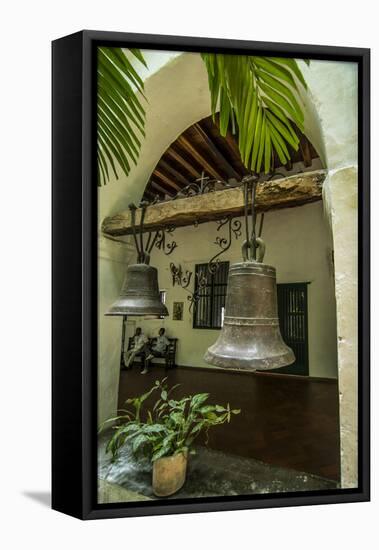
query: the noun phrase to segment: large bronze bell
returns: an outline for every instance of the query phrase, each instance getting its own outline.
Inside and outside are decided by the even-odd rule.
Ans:
[[[223,326],[219,337],[215,344],[208,349],[204,357],[205,361],[218,367],[249,371],[276,369],[293,363],[295,359],[294,353],[284,342],[280,332],[277,305],[276,272],[274,267],[255,261],[245,261],[231,265],[229,272],[228,285]]]
[[[115,316],[138,316],[153,317],[168,316],[168,311],[165,305],[161,302],[159,294],[158,277],[157,269],[145,263],[139,263],[128,266],[125,279],[118,300],[112,304],[106,315]]]

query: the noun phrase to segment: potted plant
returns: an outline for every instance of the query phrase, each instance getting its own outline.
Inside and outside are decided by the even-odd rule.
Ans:
[[[175,385],[170,389],[166,386],[166,378],[161,381],[156,381],[154,386],[146,393],[138,397],[127,399],[120,415],[105,421],[113,424],[114,433],[107,444],[106,451],[112,453],[112,461],[117,460],[121,447],[126,444],[130,445],[133,454],[137,457],[142,454],[148,457],[153,466],[152,483],[153,491],[156,496],[167,496],[175,494],[185,483],[188,455],[196,452],[191,448],[196,438],[203,432],[207,434],[210,428],[230,421],[233,414],[238,414],[240,410],[230,408],[228,403],[226,407],[219,405],[205,404],[209,397],[209,393],[201,393],[187,396],[177,400],[172,398],[172,393],[180,385]],[[160,395],[151,409],[143,410],[144,402],[155,392]]]

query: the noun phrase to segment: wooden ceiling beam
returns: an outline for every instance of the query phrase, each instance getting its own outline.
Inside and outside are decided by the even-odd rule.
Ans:
[[[229,178],[234,178],[238,180],[240,179],[240,176],[234,169],[230,164],[225,157],[219,150],[213,142],[211,138],[210,138],[197,122],[193,126],[195,130],[202,140],[210,150],[216,160],[220,162],[223,166]]]
[[[145,229],[149,231],[168,226],[183,226],[220,219],[228,215],[239,216],[243,214],[244,208],[244,199],[243,186],[227,189],[154,204],[147,208],[145,218]],[[264,211],[299,206],[322,199],[322,186],[327,173],[327,170],[318,170],[264,182],[257,186],[256,201],[257,211]],[[103,233],[113,236],[130,234],[132,230],[130,212],[127,210],[111,217],[105,218],[102,225]],[[136,210],[136,223],[139,224],[141,209]]]
[[[166,189],[160,185],[155,181],[151,180],[150,182],[150,186],[160,192],[166,195],[172,196],[170,192]]]
[[[185,159],[174,149],[170,147],[166,152],[169,155],[173,158],[180,164],[192,175],[196,178],[200,178],[201,177],[201,173],[197,170]]]
[[[156,176],[169,186],[171,188],[175,190],[176,191],[178,191],[182,188],[158,168],[156,167],[153,173],[153,176]]]
[[[222,180],[224,179],[218,170],[213,167],[195,147],[187,138],[182,135],[176,141],[181,145],[182,145],[185,150],[194,157],[194,158],[203,168],[206,171],[212,176],[217,179]]]
[[[162,158],[159,162],[158,167],[161,166],[165,171],[170,173],[173,176],[181,183],[185,186],[189,183],[185,177],[172,166]]]
[[[305,140],[301,139],[300,140],[300,144],[299,142],[301,152],[303,159],[304,165],[309,168],[312,164],[312,156],[310,148],[309,142],[306,138]]]
[[[224,138],[226,144],[229,149],[238,159],[242,169],[243,173],[243,175],[247,175],[251,173],[245,166],[242,161],[240,152],[237,144],[231,131],[228,129],[226,134]]]

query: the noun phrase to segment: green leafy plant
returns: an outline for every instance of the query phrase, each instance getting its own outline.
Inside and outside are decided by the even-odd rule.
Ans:
[[[233,131],[238,127],[239,140],[238,145],[243,163],[250,170],[259,173],[263,166],[265,173],[269,172],[272,166],[273,153],[274,149],[283,165],[290,159],[289,146],[296,150],[299,146],[299,139],[294,129],[295,125],[302,133],[304,129],[304,113],[299,97],[300,87],[308,88],[303,76],[295,60],[288,58],[214,54],[201,54],[207,69],[213,118],[219,108],[220,114],[220,132],[224,137],[231,124]]]
[[[172,398],[172,394],[178,385],[168,388],[166,378],[161,381],[156,381],[154,386],[146,393],[138,397],[127,399],[120,415],[108,420],[102,425],[101,430],[109,423],[113,424],[114,433],[107,444],[106,451],[111,453],[113,461],[117,459],[120,450],[126,443],[130,444],[134,455],[144,454],[153,462],[159,458],[188,452],[195,439],[204,431],[207,435],[210,428],[230,421],[232,415],[241,413],[239,409],[231,409],[229,404],[226,406],[206,404],[210,393],[201,393],[188,396],[178,400]],[[155,392],[159,393],[159,397],[151,409],[143,411],[143,403]]]
[[[144,86],[143,81],[122,48],[98,47],[97,68],[97,179],[99,187],[110,180],[109,168],[113,171],[114,175],[118,180],[118,173],[116,163],[126,176],[130,173],[130,162],[137,163],[141,145],[141,137],[145,136],[144,128],[145,122],[145,111],[138,96],[139,92],[144,97]],[[147,66],[140,49],[129,49],[128,51],[141,63]]]
[[[213,116],[220,110],[220,132],[224,137],[230,125],[234,133],[238,129],[238,145],[242,160],[246,167],[253,172],[271,171],[274,150],[283,164],[290,160],[290,148],[297,150],[299,146],[299,138],[294,128],[304,131],[304,112],[299,96],[300,88],[308,87],[295,59],[287,58],[216,54],[201,54],[207,71],[211,98],[211,108]],[[127,176],[130,172],[132,162],[136,165],[145,131],[145,111],[140,100],[140,93],[145,100],[143,80],[122,48],[99,47],[98,53],[97,76],[98,80],[97,97],[97,179],[99,187],[110,180],[110,170],[118,180],[119,169]],[[145,66],[146,62],[140,50],[130,48],[129,53]]]

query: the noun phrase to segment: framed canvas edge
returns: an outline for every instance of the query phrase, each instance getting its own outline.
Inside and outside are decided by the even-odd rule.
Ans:
[[[370,312],[369,308],[370,294],[369,248],[370,236],[369,208],[370,114],[370,50],[363,48],[272,43],[232,40],[106,32],[85,30],[75,34],[82,37],[82,160],[81,164],[82,216],[81,232],[82,244],[82,272],[77,274],[82,290],[82,349],[80,379],[75,380],[82,388],[80,427],[82,447],[80,456],[81,478],[81,502],[74,512],[67,509],[62,511],[83,519],[94,519],[212,511],[216,511],[368,501],[370,497],[370,402],[369,350],[370,340]],[[92,186],[95,108],[94,71],[94,49],[99,43],[114,44],[138,44],[140,48],[175,49],[182,51],[201,49],[238,51],[249,50],[268,52],[276,51],[283,55],[301,54],[306,57],[358,62],[360,69],[360,119],[359,138],[360,142],[359,171],[360,196],[359,211],[360,237],[359,241],[360,267],[359,277],[361,281],[359,307],[359,355],[360,359],[359,408],[359,468],[361,484],[357,489],[342,489],[319,495],[313,493],[297,495],[266,495],[232,500],[224,499],[194,499],[190,502],[127,503],[120,505],[96,505],[97,486],[96,479],[96,439],[94,429],[94,412],[96,408],[97,382],[93,367],[96,363],[96,344],[93,337],[93,328],[97,321],[97,314],[92,307],[97,301],[96,253],[97,239],[97,213]]]

